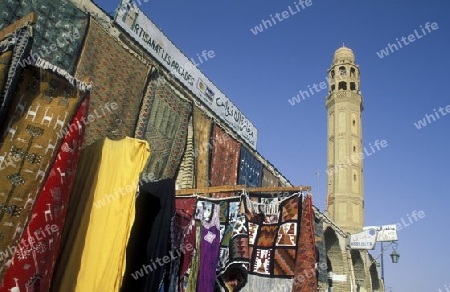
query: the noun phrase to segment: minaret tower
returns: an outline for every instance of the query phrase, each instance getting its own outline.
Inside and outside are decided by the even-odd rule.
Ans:
[[[351,49],[343,46],[335,52],[332,64],[328,70],[329,86],[329,93],[326,99],[326,103],[328,123],[328,148],[327,171],[328,176],[327,211],[332,220],[336,222],[345,232],[354,233],[361,231],[364,224],[364,208],[362,136],[362,124],[361,113],[363,109],[363,98],[360,91],[360,73],[359,66],[355,64],[355,58]]]

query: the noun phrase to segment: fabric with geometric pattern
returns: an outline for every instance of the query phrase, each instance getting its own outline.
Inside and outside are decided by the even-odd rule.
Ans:
[[[0,231],[0,250],[6,250],[9,246],[14,246],[21,237],[31,214],[30,202],[34,202],[41,191],[54,162],[62,141],[67,132],[67,126],[72,119],[76,110],[84,97],[85,93],[71,84],[65,79],[52,72],[34,67],[26,67],[19,82],[6,117],[6,123],[1,125],[0,135],[3,139],[3,143],[0,147],[0,160],[4,167],[0,169],[0,223],[2,227]],[[0,276],[3,276],[10,265],[12,255],[8,253],[8,256],[0,261]],[[64,176],[66,169],[57,169]],[[81,126],[77,125],[76,130],[81,130]]]
[[[80,155],[84,130],[82,120],[86,118],[89,100],[87,95],[78,110],[69,128],[76,129],[78,124],[82,125],[80,129],[68,132],[58,153],[57,158],[51,170],[41,193],[34,204],[31,198],[27,200],[26,206],[34,206],[32,211],[31,220],[28,224],[19,243],[15,248],[14,258],[3,280],[3,285],[0,289],[1,292],[13,291],[12,288],[18,288],[24,291],[49,291],[54,268],[60,245],[60,241],[67,211],[70,194],[76,172],[77,163]]]
[[[0,125],[4,123],[6,113],[10,105],[17,83],[20,78],[24,66],[21,66],[21,62],[28,56],[33,42],[31,38],[29,27],[23,27],[11,34],[5,39],[0,41]]]
[[[304,199],[302,206],[302,215],[299,241],[295,266],[295,277],[292,292],[304,292],[317,291],[317,283],[315,266],[317,261],[316,258],[315,232],[314,225],[315,224],[314,217],[314,213],[312,207],[312,202],[311,195],[308,194]]]
[[[178,94],[168,82],[163,82],[151,81],[147,88],[139,115],[135,134],[136,138],[143,139],[148,141],[152,150],[152,154],[147,163],[144,172],[147,176],[153,177],[157,180],[167,178],[175,178],[176,172],[180,165],[187,140],[189,120],[192,110],[192,104],[178,95]]]
[[[210,170],[211,186],[236,185],[237,181],[240,149],[241,145],[216,124],[214,123],[212,133],[212,143],[211,166]],[[212,197],[221,198],[234,196],[234,193],[230,192],[231,193],[218,193],[212,194]]]
[[[73,75],[75,68],[82,46],[88,25],[89,20],[87,13],[80,10],[71,1],[67,0],[50,1],[46,0],[22,0],[6,1],[0,1],[0,10],[2,13],[2,21],[0,21],[0,29],[3,29],[31,12],[37,13],[37,19],[36,23],[33,27],[33,39],[32,53],[26,57],[26,62],[29,66],[39,57],[64,70]]]
[[[193,115],[194,141],[195,170],[196,176],[196,186],[197,188],[210,186],[210,179],[209,174],[210,160],[209,162],[211,150],[210,143],[212,124],[212,120],[204,113],[198,108],[194,106]]]
[[[89,77],[93,82],[89,112],[89,123],[87,124],[84,144],[86,146],[106,137],[112,140],[119,140],[124,137],[134,137],[136,121],[140,108],[149,67],[135,56],[99,24],[95,19],[91,18],[89,28],[80,58],[76,70],[75,77],[81,80]]]

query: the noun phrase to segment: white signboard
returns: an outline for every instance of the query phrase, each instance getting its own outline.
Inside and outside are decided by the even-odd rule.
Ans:
[[[115,18],[115,22],[121,27],[147,51],[153,56],[174,76],[181,82],[201,101],[216,114],[227,124],[254,149],[256,149],[257,137],[257,130],[254,126],[241,112],[182,52],[181,52],[131,0],[122,0]]]
[[[373,226],[363,227],[363,230],[372,229],[378,230],[377,231],[377,237],[376,241],[379,242],[395,241],[398,240],[397,233],[396,225],[386,225],[382,226]]]
[[[377,236],[377,231],[374,229],[368,229],[363,231],[356,234],[351,234],[350,237],[350,248],[353,249],[362,249],[371,250],[375,248]]]

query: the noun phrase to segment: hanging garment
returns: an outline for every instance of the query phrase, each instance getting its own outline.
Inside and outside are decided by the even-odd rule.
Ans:
[[[142,94],[149,69],[147,65],[136,57],[117,40],[110,35],[97,21],[91,18],[88,32],[75,75],[79,79],[90,78],[95,85],[95,89],[92,93],[89,113],[95,119],[87,125],[85,137],[85,145],[89,145],[102,138],[108,137],[112,139],[125,136],[134,137],[136,122],[142,99]],[[151,146],[153,154],[153,144]]]
[[[201,221],[202,225],[202,231],[200,249],[200,266],[197,287],[197,291],[208,292],[213,292],[216,279],[216,270],[218,266],[220,242],[220,223],[219,218],[220,206],[211,202],[204,201],[202,214],[203,214]]]
[[[209,146],[210,145],[210,141],[212,124],[212,120],[205,115],[198,107],[194,107],[193,116],[194,138],[194,154],[195,160],[196,182],[196,186],[197,188],[210,186],[209,172],[210,166],[210,161],[209,161],[211,150]]]
[[[197,291],[197,283],[199,275],[200,265],[201,252],[202,230],[202,224],[200,220],[196,220],[196,236],[195,243],[196,243],[192,258],[191,264],[188,270],[187,277],[185,277],[183,285],[184,291]]]
[[[167,257],[171,259],[170,250],[170,234],[171,220],[175,213],[175,183],[173,179],[165,179],[160,181],[144,183],[140,187],[140,193],[138,197],[138,202],[136,206],[136,220],[131,233],[127,248],[127,256],[126,269],[120,291],[124,292],[145,291],[158,291],[163,285],[164,276],[169,270],[169,266],[166,261]]]
[[[7,111],[9,107],[19,79],[24,67],[20,65],[28,55],[32,45],[32,41],[30,36],[29,27],[24,27],[19,29],[5,39],[0,41],[0,126],[4,123]]]
[[[312,207],[312,202],[311,195],[307,195],[304,200],[302,206],[301,227],[296,260],[295,265],[295,273],[294,284],[292,292],[308,292],[317,290],[317,282],[315,265],[317,264],[316,253],[314,222],[314,213]]]
[[[182,210],[176,209],[175,215],[172,222],[171,233],[171,249],[170,253],[171,257],[170,269],[169,273],[170,277],[170,285],[168,291],[173,292],[184,291],[182,283],[185,274],[191,261],[192,254],[195,246],[195,221],[194,217],[186,213]]]
[[[145,170],[145,174],[153,176],[157,179],[171,178],[175,179],[176,172],[180,164],[186,144],[186,140],[188,132],[189,118],[192,111],[192,104],[181,97],[176,93],[168,82],[163,82],[153,81],[148,85],[139,116],[135,136],[141,139],[147,140],[152,147],[153,155],[147,163]]]
[[[228,267],[229,266],[234,263],[244,264],[248,264],[248,257],[243,262],[240,256],[237,258],[234,257],[232,248],[234,248],[233,244],[239,239],[235,238],[239,233],[235,231],[236,232],[232,232],[240,225],[235,224],[238,222],[238,218],[242,218],[246,214],[243,212],[241,212],[241,197],[236,197],[232,198],[225,198],[218,201],[220,205],[220,242],[220,253],[218,269],[218,275],[223,274]],[[248,239],[248,234],[244,234]],[[247,228],[242,230],[249,230]]]
[[[80,10],[69,0],[50,1],[46,0],[18,0],[16,1],[0,1],[0,11],[2,11],[2,22],[0,22],[0,29],[4,28],[15,21],[32,12],[37,13],[37,20],[33,30],[33,39],[32,54],[27,57],[27,63],[32,64],[39,57],[68,72],[68,74],[73,74],[74,70],[82,45],[88,24],[88,14]]]
[[[242,291],[270,291],[273,289],[280,289],[284,287],[282,291],[288,291],[292,288],[296,255],[298,237],[298,226],[300,218],[299,211],[299,196],[293,195],[281,201],[276,198],[269,197],[264,195],[258,195],[256,202],[249,199],[245,201],[246,212],[248,217],[249,251],[251,258],[248,278],[248,282]]]
[[[221,234],[220,257],[216,282],[216,289],[223,291],[229,291],[238,290],[246,284],[250,259],[249,248],[249,228],[244,206],[242,200],[245,196],[231,198],[221,199],[220,204],[221,208],[220,215],[220,228]]]
[[[237,182],[238,168],[240,147],[240,143],[232,138],[216,124],[213,125],[212,138],[213,145],[211,159],[210,178],[211,176],[211,186],[231,185],[235,185]],[[234,196],[234,193],[220,193],[211,195],[214,197],[222,197],[220,198]]]
[[[71,124],[70,128],[75,130],[69,132],[64,139],[48,178],[36,202],[30,197],[26,202],[24,208],[33,207],[31,218],[18,245],[10,266],[5,275],[0,291],[6,292],[15,287],[25,291],[49,291],[53,270],[58,252],[71,190],[81,149],[84,127],[81,121],[86,118],[89,99],[87,95],[78,110]]]
[[[171,266],[171,270],[170,274],[175,279],[173,283],[171,278],[171,285],[169,288],[169,292],[174,291],[179,291],[181,292],[186,291],[185,287],[188,277],[188,271],[191,264],[196,244],[196,226],[194,217],[197,201],[197,197],[177,197],[175,202],[176,206],[176,212],[175,217],[176,223],[172,238],[177,238],[181,240],[179,244],[174,247],[172,245],[172,252],[176,252],[182,246],[184,247],[179,258],[180,262],[178,270],[175,265]]]
[[[106,139],[103,142],[100,166],[89,196],[87,209],[77,211],[83,213],[81,222],[77,229],[72,231],[76,236],[66,266],[58,266],[65,271],[60,285],[56,291],[118,291],[122,282],[123,274],[125,270],[126,246],[135,217],[135,197],[139,175],[150,153],[148,143],[142,140],[127,137],[118,141]]]
[[[0,165],[0,193],[4,194],[0,200],[1,207],[0,212],[0,252],[16,245],[30,219],[31,211],[30,201],[34,202],[41,191],[58,152],[63,138],[66,134],[61,134],[67,122],[71,120],[85,93],[71,84],[65,79],[49,71],[30,66],[24,69],[23,77],[18,84],[10,107],[7,114],[6,124],[1,125],[0,136],[4,138],[0,148]],[[0,260],[0,277],[1,279],[9,266],[13,254],[10,252]]]
[[[262,163],[251,153],[246,149],[244,145],[241,145],[239,170],[238,181],[238,185],[245,185],[248,187],[261,187],[262,171]]]

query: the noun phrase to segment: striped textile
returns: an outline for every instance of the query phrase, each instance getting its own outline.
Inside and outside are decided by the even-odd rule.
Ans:
[[[179,170],[177,175],[176,184],[177,189],[189,189],[195,187],[195,167],[194,147],[193,143],[194,138],[193,121],[192,116],[189,121],[187,139],[186,147],[184,153],[180,166]]]

